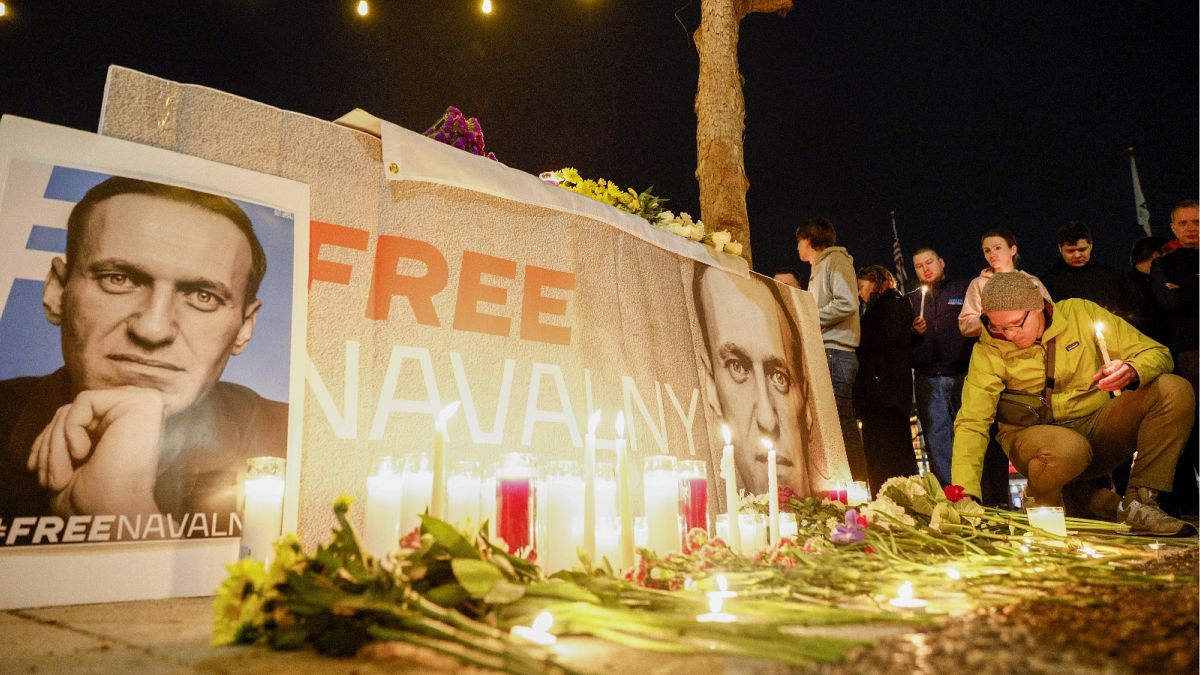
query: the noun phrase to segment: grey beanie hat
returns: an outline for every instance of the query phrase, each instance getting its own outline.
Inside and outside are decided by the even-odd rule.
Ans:
[[[1040,310],[1043,306],[1043,297],[1034,282],[1025,274],[1021,272],[996,273],[984,285],[981,296],[981,312],[1004,311]]]

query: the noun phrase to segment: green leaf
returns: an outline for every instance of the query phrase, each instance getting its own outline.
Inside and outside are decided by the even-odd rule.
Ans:
[[[479,559],[480,555],[478,550],[450,524],[426,514],[422,514],[421,519],[425,532],[433,536],[435,542],[442,546],[453,556],[457,558],[468,558]]]
[[[451,561],[451,567],[458,582],[472,598],[485,598],[499,582],[504,581],[504,574],[494,565],[487,561],[459,558]]]
[[[600,597],[571,582],[556,579],[550,581],[530,583],[526,591],[528,595],[540,597],[560,599],[575,602],[584,602],[592,604],[600,604]]]
[[[456,607],[470,599],[471,595],[459,583],[447,583],[434,588],[425,593],[426,598],[432,602],[443,607]]]
[[[518,600],[525,595],[526,586],[502,580],[495,584],[489,592],[483,597],[484,602],[495,605],[504,604],[509,604]]]

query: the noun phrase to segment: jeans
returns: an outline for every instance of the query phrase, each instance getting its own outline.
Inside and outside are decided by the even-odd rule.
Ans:
[[[951,485],[952,454],[954,437],[953,424],[961,403],[961,396],[965,374],[953,375],[915,375],[914,384],[917,412],[922,428],[931,469],[943,486]]]
[[[858,371],[858,362],[857,355],[851,351],[832,349],[825,349],[831,377],[833,391],[848,462],[853,477],[857,480],[868,480],[866,460],[854,410],[852,394],[854,382]]]

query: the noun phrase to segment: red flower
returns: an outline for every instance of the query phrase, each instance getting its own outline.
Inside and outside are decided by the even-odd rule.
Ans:
[[[952,502],[957,502],[968,497],[963,486],[959,485],[949,485],[944,487],[944,494],[947,499]]]
[[[876,552],[874,548],[872,546],[868,545],[869,546],[864,547],[863,551],[867,554],[875,554]]]
[[[866,516],[860,513],[857,516],[856,521],[859,526],[865,528],[869,525],[868,520]]]
[[[778,501],[781,506],[787,504],[792,498],[796,497],[795,491],[789,487],[778,487],[777,497],[778,495]]]

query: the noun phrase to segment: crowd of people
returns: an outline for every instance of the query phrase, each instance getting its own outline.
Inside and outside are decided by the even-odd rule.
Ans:
[[[1027,479],[1023,505],[1063,506],[1069,515],[1126,522],[1134,532],[1164,536],[1194,534],[1200,466],[1196,430],[1199,209],[1196,201],[1183,201],[1171,211],[1172,239],[1145,237],[1133,245],[1129,270],[1121,271],[1094,259],[1094,237],[1085,225],[1071,220],[1057,232],[1058,260],[1038,277],[1021,270],[1017,239],[1003,228],[985,231],[979,239],[986,266],[974,279],[951,278],[946,261],[932,248],[918,248],[911,260],[920,285],[903,296],[890,269],[876,264],[855,270],[853,256],[837,243],[834,225],[825,218],[811,218],[795,230],[799,259],[812,265],[807,287],[815,298],[841,427],[851,471],[877,489],[890,477],[916,473],[909,419],[915,407],[931,472],[945,485],[959,484],[976,500],[995,505],[1007,504],[1009,463]],[[796,271],[780,267],[774,279],[800,287]]]

